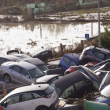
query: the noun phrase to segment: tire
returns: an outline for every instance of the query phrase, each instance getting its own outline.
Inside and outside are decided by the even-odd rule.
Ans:
[[[39,108],[35,109],[36,110],[50,110],[46,107],[37,107]]]
[[[7,74],[6,73],[3,77],[3,81],[6,83],[10,83],[11,81],[11,79],[9,75]]]

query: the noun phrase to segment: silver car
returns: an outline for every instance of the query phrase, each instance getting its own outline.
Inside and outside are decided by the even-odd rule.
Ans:
[[[42,71],[36,66],[30,63],[26,62],[6,62],[2,64],[0,70],[1,75],[3,76],[3,80],[7,83],[14,82],[22,84],[31,84],[34,80],[35,77],[36,79],[45,75],[46,74]]]

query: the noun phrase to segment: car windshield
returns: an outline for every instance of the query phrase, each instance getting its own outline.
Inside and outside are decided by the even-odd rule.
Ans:
[[[56,87],[54,83],[53,82],[50,86],[54,88],[58,96],[59,96],[62,91],[62,90]]]
[[[40,70],[44,71],[49,70],[47,66],[45,64],[43,65],[36,65],[38,66]]]
[[[28,71],[32,78],[37,78],[45,75],[45,73],[44,73],[38,68],[33,68],[35,69],[28,70]]]
[[[105,98],[110,98],[110,85],[106,86],[101,92],[101,95],[107,97]]]
[[[52,94],[54,90],[55,89],[51,89],[53,88],[49,86],[50,87],[47,87],[46,91],[45,89],[45,94],[48,94],[46,95],[51,94]]]

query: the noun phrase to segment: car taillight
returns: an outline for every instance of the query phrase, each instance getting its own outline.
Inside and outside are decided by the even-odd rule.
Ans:
[[[85,55],[89,55],[86,53],[82,54]]]
[[[43,96],[43,97],[47,98],[51,98],[52,96],[52,94],[47,95]]]

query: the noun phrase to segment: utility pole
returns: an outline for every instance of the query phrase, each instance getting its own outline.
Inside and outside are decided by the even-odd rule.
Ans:
[[[101,43],[100,34],[100,0],[98,0],[98,35],[99,33],[98,40],[98,47],[101,47]]]

